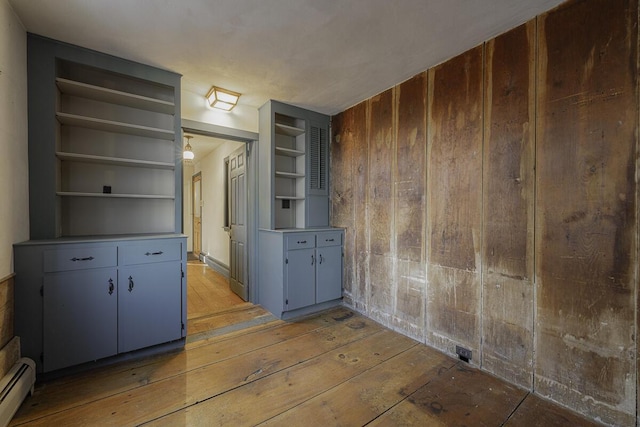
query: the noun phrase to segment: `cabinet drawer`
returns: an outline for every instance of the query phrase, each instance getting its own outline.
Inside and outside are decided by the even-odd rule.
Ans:
[[[178,241],[148,241],[146,242],[120,246],[118,256],[119,265],[127,265],[142,264],[177,260],[181,260],[181,243]]]
[[[295,234],[291,234],[286,236],[286,250],[292,250],[310,248],[315,248],[315,234],[311,233],[297,233]]]
[[[108,247],[80,247],[72,249],[62,249],[48,250],[44,251],[44,273],[52,272],[76,270],[106,267],[117,266],[117,249],[114,245]]]
[[[317,247],[338,246],[342,244],[342,231],[332,231],[330,232],[323,232],[317,234]]]

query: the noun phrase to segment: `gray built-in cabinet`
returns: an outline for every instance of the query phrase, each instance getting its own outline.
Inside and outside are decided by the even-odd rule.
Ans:
[[[30,34],[28,40],[29,185],[30,211],[30,241],[15,244],[15,333],[21,337],[23,354],[36,360],[39,372],[47,372],[162,344],[168,348],[184,344],[186,316],[186,236],[182,235],[181,191],[182,187],[180,96],[180,75]]]
[[[272,100],[259,109],[259,246],[258,250],[259,290],[259,303],[277,316],[283,318],[290,318],[326,308],[340,303],[342,295],[343,242],[344,230],[329,227],[329,116]]]

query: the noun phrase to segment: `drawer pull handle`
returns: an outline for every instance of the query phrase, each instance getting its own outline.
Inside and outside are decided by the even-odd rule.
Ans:
[[[333,242],[334,240],[334,238],[330,238],[332,239],[327,239],[324,241],[329,242]]]
[[[149,252],[145,253],[146,256],[155,255],[159,255],[163,254],[163,251],[160,251],[156,252],[151,252],[153,253]]]
[[[108,282],[109,284],[108,291],[109,295],[112,295],[114,291],[114,284],[112,279],[110,278]]]
[[[319,256],[319,264],[322,264],[323,260],[323,258],[321,254]]]
[[[305,240],[301,241],[297,241],[298,244],[305,244],[308,242]]]
[[[94,257],[93,256],[89,256],[91,257],[79,258],[75,257],[71,259],[69,260],[73,262],[80,261],[89,261],[94,259]]]
[[[315,262],[314,256],[312,253],[311,258],[311,265],[314,265],[314,260]]]
[[[129,281],[128,291],[131,292],[132,292],[132,291],[134,287],[134,282],[131,276],[130,275],[128,279]]]

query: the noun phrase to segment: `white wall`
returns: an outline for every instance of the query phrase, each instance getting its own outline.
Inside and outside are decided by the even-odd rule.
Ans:
[[[195,163],[194,173],[201,172],[202,182],[202,201],[203,205],[202,218],[202,250],[206,255],[229,267],[229,234],[223,229],[224,221],[224,187],[225,183],[224,160],[230,153],[245,144],[228,140],[205,157]]]
[[[26,48],[26,31],[6,0],[0,0],[0,199],[0,280],[13,272],[12,244],[29,239],[28,184],[27,114],[27,71]]]

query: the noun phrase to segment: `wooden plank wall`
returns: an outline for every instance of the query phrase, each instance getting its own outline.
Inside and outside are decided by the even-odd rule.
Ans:
[[[538,25],[540,59],[538,63],[537,134],[536,273],[538,330],[536,336],[535,387],[539,394],[568,403],[582,412],[589,411],[596,405],[603,419],[613,419],[619,413],[634,414],[636,403],[636,381],[635,328],[637,280],[636,174],[638,117],[637,91],[637,0],[594,1],[573,2],[539,18]]]
[[[379,322],[453,355],[457,344],[473,350],[472,364],[591,417],[615,425],[634,425],[637,413],[639,351],[635,342],[638,329],[638,186],[636,182],[638,151],[638,0],[573,0],[333,117],[332,127],[332,225],[346,227],[345,301]]]
[[[482,363],[485,369],[520,385],[531,387],[533,379],[533,303],[534,297],[533,276],[534,254],[533,248],[534,220],[535,96],[535,20],[487,42],[485,60],[485,108],[483,175],[483,279],[482,294],[483,330]]]
[[[458,344],[472,350],[479,359],[481,316],[481,268],[482,198],[483,46],[479,46],[428,71],[429,81],[428,123],[429,159],[427,176],[428,188],[427,234],[429,242],[427,316],[427,341],[437,348],[450,351]]]
[[[0,378],[2,378],[10,369],[19,357],[19,339],[14,337],[14,273],[0,280]]]

